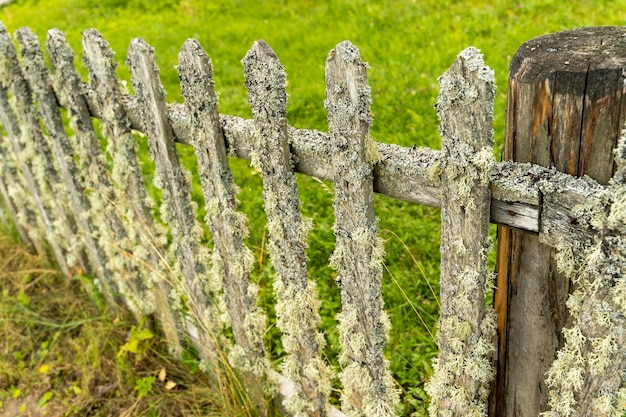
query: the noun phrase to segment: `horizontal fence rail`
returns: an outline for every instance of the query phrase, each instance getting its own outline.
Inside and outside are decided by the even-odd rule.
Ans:
[[[554,232],[545,231],[541,223],[557,221],[542,218],[542,184],[553,181],[560,183],[572,193],[571,205],[566,204],[551,208],[558,212],[562,219],[571,218],[577,194],[581,200],[585,198],[586,191],[580,192],[576,190],[590,190],[590,194],[601,189],[600,185],[588,177],[576,178],[539,165],[503,162],[493,164],[490,177],[491,205],[490,222],[534,233],[553,235],[545,237],[546,243],[554,242],[562,235],[554,236]],[[424,148],[408,148],[393,144],[377,142],[376,146],[381,155],[373,170],[375,192],[394,198],[441,209],[441,193],[438,169],[441,159],[441,151]],[[332,180],[334,171],[331,158],[330,138],[328,134],[316,130],[300,129],[289,126],[290,145],[295,158],[295,171],[307,175],[326,180]],[[251,146],[255,133],[253,120],[219,114],[229,156],[247,160],[251,159]],[[187,110],[181,104],[168,104],[168,115],[176,142],[189,145],[192,140],[188,126],[190,122]],[[136,109],[136,98],[126,94],[121,100],[134,130],[142,131]],[[100,117],[101,112],[96,103],[92,102],[90,106],[93,117]],[[573,231],[562,220],[563,233]]]
[[[425,388],[432,398],[430,413],[434,416],[488,415],[496,369],[496,316],[493,306],[485,302],[494,283],[487,266],[489,221],[538,235],[540,242],[558,249],[558,266],[577,286],[568,303],[573,323],[563,331],[565,340],[546,378],[552,417],[612,412],[626,371],[626,278],[626,201],[626,135],[620,140],[615,158],[618,171],[608,186],[529,163],[494,162],[493,149],[494,76],[475,47],[466,49],[440,79],[441,91],[437,102],[443,150],[404,147],[372,141],[368,70],[356,47],[346,40],[330,52],[326,62],[326,99],[329,133],[293,128],[287,124],[286,74],[274,51],[263,41],[255,42],[242,61],[253,119],[218,114],[211,60],[196,40],[188,40],[180,51],[178,67],[184,104],[166,104],[153,49],[141,37],[132,41],[127,55],[135,95],[122,94],[109,45],[95,29],[85,31],[82,43],[90,82],[83,84],[74,65],[74,54],[60,31],[49,31],[46,47],[53,70],[48,70],[39,41],[28,28],[16,33],[22,60],[6,28],[0,23],[0,119],[7,136],[0,138],[0,191],[24,241],[43,254],[47,243],[65,275],[91,273],[112,307],[124,302],[138,319],[152,314],[162,327],[172,354],[181,358],[184,340],[195,346],[203,368],[221,384],[217,364],[226,361],[237,370],[258,414],[266,415],[276,389],[282,394],[284,412],[299,416],[393,416],[400,396],[383,353],[391,324],[383,308],[382,285],[384,243],[379,236],[374,208],[374,193],[441,209],[441,310],[434,375]],[[329,405],[334,373],[323,356],[325,336],[319,329],[321,304],[314,280],[309,277],[306,250],[310,221],[302,217],[295,172],[333,182],[336,245],[330,260],[342,298],[338,317],[342,392],[341,411]],[[258,304],[258,287],[250,280],[254,257],[244,243],[248,233],[245,216],[237,210],[234,182],[227,156],[250,160],[261,175],[268,234],[268,250],[275,272],[276,314],[285,354],[278,371],[272,369],[262,337],[267,330],[267,314]],[[191,198],[192,177],[180,161],[175,142],[193,147],[213,245],[211,253],[204,243],[195,203]],[[144,133],[155,169],[153,184],[161,191],[161,202],[150,201],[141,170],[133,130]],[[92,118],[100,118],[108,146],[103,152]]]

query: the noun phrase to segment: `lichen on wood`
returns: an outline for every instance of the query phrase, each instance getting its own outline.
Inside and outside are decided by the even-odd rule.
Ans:
[[[77,166],[85,193],[90,206],[89,218],[98,229],[100,243],[107,255],[109,268],[112,272],[118,288],[128,306],[138,321],[145,315],[153,313],[156,309],[152,283],[144,273],[146,261],[142,255],[146,253],[141,247],[131,224],[123,217],[126,211],[116,196],[99,140],[92,124],[88,106],[83,91],[83,85],[79,75],[74,66],[74,53],[67,43],[63,34],[57,30],[50,30],[48,34],[47,49],[54,72],[52,77],[54,89],[60,104],[68,110],[70,127],[74,133],[73,142],[73,155],[78,157]]]
[[[492,278],[487,269],[487,255],[490,249],[489,233],[490,193],[489,186],[493,164],[493,103],[495,92],[494,73],[484,64],[481,53],[474,48],[469,48],[460,53],[453,65],[438,79],[441,87],[437,102],[442,141],[441,174],[442,210],[440,303],[441,307],[438,337],[439,355],[434,361],[434,375],[425,388],[432,398],[429,410],[430,416],[486,416],[491,383],[495,374],[491,358],[495,348],[495,313],[486,304],[486,287],[492,285]]]
[[[222,283],[210,273],[209,261],[211,256],[207,248],[201,244],[202,229],[196,217],[190,194],[190,175],[181,165],[176,150],[164,100],[165,94],[159,78],[159,72],[154,57],[154,50],[142,38],[135,38],[130,44],[127,61],[131,70],[133,87],[136,93],[143,122],[143,129],[147,136],[151,156],[155,163],[155,175],[154,184],[162,190],[160,214],[163,221],[170,226],[172,237],[172,246],[177,259],[176,271],[180,271],[182,292],[187,299],[189,325],[192,333],[197,332],[198,338],[192,337],[208,371],[218,363],[218,351],[228,349],[227,342],[222,335],[223,323],[222,318],[224,309],[221,294]]]
[[[299,200],[296,180],[293,168],[295,162],[290,150],[286,116],[287,103],[286,84],[286,74],[275,53],[265,41],[256,41],[242,60],[250,104],[254,120],[255,132],[251,154],[252,163],[261,173],[263,180],[263,201],[268,220],[268,250],[276,273],[274,288],[277,295],[276,311],[277,315],[277,325],[283,334],[282,342],[287,354],[281,365],[282,374],[295,384],[296,389],[284,399],[283,403],[287,411],[295,416],[326,416],[328,412],[328,397],[331,388],[329,367],[322,357],[325,341],[322,333],[317,330],[321,320],[319,313],[320,302],[318,298],[315,283],[308,278],[306,249],[307,245],[306,238],[312,222],[303,218],[299,210]]]
[[[70,267],[78,265],[84,270],[89,268],[82,257],[81,242],[76,233],[76,226],[67,206],[67,193],[52,160],[48,158],[51,152],[41,130],[34,105],[31,90],[27,83],[17,58],[17,53],[13,42],[4,25],[0,22],[0,97],[0,119],[7,132],[10,147],[16,158],[19,169],[25,181],[39,215],[40,227],[46,231],[46,238],[64,275],[71,277]]]
[[[390,323],[383,309],[384,303],[381,295],[382,265],[384,254],[384,243],[378,235],[373,202],[373,163],[380,159],[380,154],[370,136],[369,130],[372,123],[370,89],[367,80],[367,64],[361,60],[358,49],[346,40],[329,53],[326,63],[326,106],[332,151],[333,173],[336,246],[330,262],[337,271],[336,281],[341,290],[342,312],[338,314],[341,349],[340,362],[343,367],[340,377],[344,387],[342,398],[342,409],[348,416],[393,416],[399,395],[390,372],[388,363],[383,354],[383,349],[387,342]]]
[[[563,329],[565,343],[559,351],[546,376],[546,383],[549,388],[548,403],[550,410],[541,415],[548,417],[592,416],[621,416],[624,410],[618,403],[626,380],[626,290],[626,193],[626,131],[624,131],[615,150],[615,159],[618,169],[608,186],[599,193],[590,192],[589,198],[579,204],[575,211],[576,223],[596,232],[574,240],[563,238],[557,243],[557,266],[573,281],[574,289],[566,303],[573,318],[572,323]],[[567,194],[573,186],[585,186],[580,184],[557,183],[542,184],[556,194]]]
[[[109,257],[99,239],[101,235],[100,224],[96,224],[90,216],[91,207],[85,191],[79,179],[80,175],[76,162],[73,157],[74,152],[63,123],[56,96],[49,82],[50,77],[38,39],[29,28],[21,28],[16,33],[16,37],[20,46],[25,68],[25,76],[39,109],[43,123],[50,140],[50,145],[54,159],[58,168],[70,204],[63,209],[73,212],[77,224],[89,256],[89,260],[93,267],[101,290],[113,308],[119,303],[119,286],[114,277],[114,273],[109,262]]]
[[[262,416],[267,412],[263,390],[266,384],[266,372],[271,368],[263,343],[263,335],[266,330],[266,315],[258,306],[258,286],[249,279],[254,260],[250,250],[243,241],[248,235],[247,220],[244,214],[237,211],[236,202],[236,188],[228,163],[224,137],[217,107],[217,98],[214,88],[212,65],[210,59],[197,41],[189,38],[179,53],[179,70],[182,94],[190,117],[191,143],[198,161],[198,170],[207,210],[206,219],[213,237],[213,273],[216,279],[223,283],[225,304],[236,343],[229,355],[230,364],[242,373],[244,386]]]
[[[45,250],[43,244],[45,237],[45,228],[37,217],[37,208],[27,182],[23,175],[19,171],[19,163],[17,155],[11,150],[9,139],[0,134],[0,164],[3,168],[0,180],[0,193],[9,212],[15,221],[15,227],[23,243],[28,247],[35,250],[40,255],[45,255]]]
[[[108,140],[107,150],[112,160],[111,177],[119,207],[124,211],[122,215],[126,221],[129,240],[134,240],[138,245],[135,252],[135,260],[141,263],[146,275],[144,279],[151,282],[155,300],[155,315],[161,324],[170,352],[176,357],[181,357],[182,353],[179,337],[180,318],[172,311],[180,296],[174,289],[171,283],[171,253],[167,248],[167,238],[164,229],[155,225],[137,156],[137,142],[131,132],[131,127],[122,102],[122,91],[116,77],[114,55],[107,41],[95,29],[87,29],[83,36],[84,61],[89,71],[89,84],[85,94],[86,101],[97,104],[104,132]]]

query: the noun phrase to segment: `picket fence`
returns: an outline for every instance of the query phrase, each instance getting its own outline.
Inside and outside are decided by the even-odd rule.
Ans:
[[[576,178],[532,164],[496,163],[492,155],[494,76],[474,47],[464,50],[441,78],[438,102],[442,151],[375,143],[369,136],[371,121],[367,68],[354,44],[343,42],[329,53],[326,63],[326,99],[329,133],[291,128],[286,121],[286,75],[274,51],[263,41],[256,42],[242,60],[253,120],[218,114],[210,59],[196,40],[187,40],[179,53],[179,73],[184,104],[166,104],[152,48],[139,38],[131,41],[127,61],[132,74],[133,95],[123,93],[115,74],[114,54],[97,30],[85,30],[82,44],[90,81],[83,83],[74,65],[74,54],[60,31],[49,30],[46,48],[53,71],[48,70],[38,39],[28,28],[16,31],[21,57],[3,25],[0,29],[0,121],[4,129],[0,147],[0,191],[23,240],[42,253],[49,247],[63,273],[69,277],[81,270],[92,275],[112,307],[122,302],[139,318],[152,314],[161,326],[172,354],[180,356],[184,338],[195,346],[208,372],[225,351],[261,415],[267,412],[268,395],[278,385],[286,412],[292,415],[392,416],[399,397],[383,353],[390,323],[382,307],[381,287],[383,244],[377,232],[372,193],[441,208],[441,312],[437,339],[440,351],[427,390],[431,397],[431,416],[487,415],[495,372],[496,318],[485,298],[493,283],[487,264],[490,221],[538,234],[542,242],[559,249],[560,266],[578,285],[568,304],[575,318],[564,332],[566,341],[547,375],[552,411],[545,415],[608,415],[615,410],[626,370],[626,282],[623,276],[626,264],[626,139],[622,138],[616,153],[617,174],[607,187],[586,178]],[[319,329],[319,298],[307,271],[306,238],[310,225],[301,215],[294,171],[333,182],[336,247],[331,260],[341,292],[342,310],[338,317],[342,391],[341,412],[329,405],[332,371],[321,354],[326,339]],[[286,353],[279,372],[271,369],[262,337],[266,329],[266,314],[257,304],[257,287],[249,280],[254,257],[244,243],[247,233],[246,218],[238,211],[227,156],[249,159],[261,173],[269,240],[268,248],[275,271],[277,323]],[[175,142],[193,146],[214,246],[212,254],[201,242],[202,233],[190,195],[191,177],[180,165]],[[161,190],[160,223],[154,219],[136,153],[138,139],[133,130],[145,133],[156,170],[153,183]],[[99,118],[108,144],[105,152],[91,118]],[[223,335],[226,327],[232,328],[233,341]],[[62,121],[66,110],[72,137]]]

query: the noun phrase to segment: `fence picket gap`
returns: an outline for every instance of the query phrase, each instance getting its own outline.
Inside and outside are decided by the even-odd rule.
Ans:
[[[493,102],[495,93],[494,74],[484,63],[481,53],[473,47],[462,52],[439,80],[441,87],[437,103],[442,141],[441,177],[443,201],[442,208],[440,303],[441,307],[438,338],[439,356],[434,362],[434,375],[426,388],[431,396],[430,415],[442,416],[487,415],[490,385],[495,375],[491,357],[495,349],[495,315],[490,306],[487,310],[485,299],[485,287],[492,285],[488,271],[490,194],[489,181],[493,164]]]
[[[155,300],[155,314],[161,325],[167,341],[169,352],[176,358],[182,358],[182,350],[177,329],[181,319],[172,310],[170,296],[172,285],[167,281],[170,275],[169,258],[165,245],[167,240],[164,231],[156,227],[150,208],[144,183],[136,152],[137,144],[131,133],[129,120],[121,103],[121,94],[115,71],[114,55],[108,44],[96,30],[88,29],[83,36],[84,61],[89,70],[89,93],[84,97],[95,99],[102,114],[101,119],[108,138],[108,152],[113,160],[112,177],[116,194],[126,211],[125,215],[130,238],[136,237],[139,245],[146,253],[142,255],[145,257],[146,279],[154,283],[153,289]]]
[[[137,96],[152,157],[155,163],[155,183],[162,191],[161,216],[164,222],[170,226],[175,252],[182,277],[183,292],[188,299],[190,313],[189,332],[206,365],[218,363],[218,355],[226,342],[221,336],[222,327],[221,309],[219,303],[221,283],[211,277],[207,266],[210,256],[207,249],[201,246],[202,229],[197,221],[190,194],[190,179],[188,173],[184,172],[177,155],[164,99],[165,94],[160,81],[153,48],[140,38],[132,40],[128,52],[128,62],[131,71],[133,86]]]
[[[326,107],[333,154],[335,202],[334,200],[336,245],[330,264],[337,269],[337,282],[341,290],[342,312],[338,315],[341,350],[340,363],[345,366],[340,375],[344,388],[342,396],[342,411],[351,416],[392,416],[399,396],[390,373],[388,363],[383,354],[383,349],[387,342],[390,322],[383,308],[383,300],[381,295],[382,265],[384,254],[384,243],[378,235],[373,202],[373,163],[381,156],[369,135],[369,129],[372,122],[370,111],[370,88],[367,81],[367,65],[361,60],[358,49],[346,40],[330,52],[326,62]]]
[[[179,63],[180,84],[186,107],[191,116],[192,144],[197,159],[199,176],[207,209],[207,220],[214,240],[213,273],[223,281],[225,303],[230,319],[236,345],[229,355],[229,362],[242,373],[243,383],[260,415],[267,415],[267,409],[264,393],[266,374],[270,367],[263,343],[263,335],[266,330],[266,315],[258,306],[258,287],[249,280],[254,260],[252,253],[243,241],[249,234],[244,214],[237,212],[234,180],[228,164],[224,138],[217,108],[217,98],[214,90],[213,71],[210,59],[197,41],[189,38],[179,53]]]
[[[277,324],[283,335],[283,345],[287,353],[281,365],[282,375],[295,383],[295,390],[283,400],[283,404],[287,411],[295,415],[326,416],[328,412],[328,397],[331,386],[331,371],[322,357],[325,342],[323,334],[317,330],[321,320],[319,313],[320,304],[315,283],[308,278],[306,249],[308,232],[312,226],[310,220],[302,218],[299,208],[299,199],[296,179],[293,169],[293,158],[290,151],[286,117],[287,109],[286,74],[275,53],[265,41],[256,41],[242,61],[249,101],[251,107],[256,131],[252,145],[252,164],[261,171],[263,182],[263,193],[264,207],[268,220],[268,250],[276,273],[274,288],[277,295]]]

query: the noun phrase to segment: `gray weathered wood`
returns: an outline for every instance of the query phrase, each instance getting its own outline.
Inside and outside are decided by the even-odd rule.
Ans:
[[[132,75],[133,87],[137,95],[143,122],[143,130],[147,134],[150,152],[155,163],[155,184],[162,190],[161,219],[170,226],[175,254],[178,260],[178,268],[182,276],[182,292],[187,298],[190,317],[190,334],[207,366],[211,367],[218,363],[217,355],[224,341],[221,337],[223,324],[221,319],[220,294],[222,284],[217,277],[212,277],[207,265],[210,257],[208,250],[201,246],[202,230],[197,221],[190,197],[190,181],[180,164],[176,150],[164,100],[165,94],[161,84],[154,56],[154,50],[139,37],[131,42],[128,53],[128,62]]]
[[[170,300],[169,295],[173,289],[170,283],[170,256],[165,247],[167,239],[163,230],[156,227],[148,202],[148,198],[136,153],[137,144],[131,132],[130,124],[121,101],[122,96],[115,72],[114,54],[109,45],[96,30],[89,29],[84,32],[83,41],[84,59],[89,71],[89,90],[91,94],[86,96],[97,102],[102,112],[102,121],[108,140],[108,151],[113,161],[111,174],[117,197],[126,211],[124,215],[127,220],[129,239],[135,238],[140,244],[135,253],[138,258],[145,259],[144,267],[148,279],[154,283],[155,315],[160,323],[167,341],[170,353],[181,359],[182,349],[178,333],[180,319],[170,306],[177,300]]]
[[[85,191],[79,181],[79,172],[73,157],[73,150],[66,133],[60,113],[56,97],[49,82],[49,75],[37,37],[27,27],[17,30],[16,35],[24,60],[25,76],[41,114],[43,123],[50,138],[50,146],[60,173],[62,181],[65,185],[71,207],[64,207],[68,210],[72,210],[87,250],[90,262],[93,267],[102,291],[112,307],[116,306],[118,289],[113,277],[113,273],[107,264],[108,260],[106,253],[98,240],[98,228],[89,217],[90,206]]]
[[[489,233],[490,192],[489,184],[493,163],[493,102],[495,93],[494,74],[484,63],[481,53],[474,48],[469,48],[460,53],[453,65],[439,78],[440,88],[437,104],[442,142],[441,178],[443,201],[442,209],[440,302],[441,306],[438,337],[439,354],[434,363],[434,375],[426,387],[432,398],[429,412],[433,416],[487,416],[491,383],[495,375],[492,358],[495,347],[496,318],[492,309],[486,306],[486,288],[490,287],[492,278],[487,266],[487,256],[490,248]]]
[[[337,271],[337,282],[341,290],[342,312],[338,314],[340,340],[342,351],[339,362],[345,367],[339,375],[344,387],[342,395],[342,411],[351,416],[395,416],[394,406],[398,400],[398,394],[383,353],[387,340],[390,323],[384,310],[381,289],[384,244],[377,231],[373,200],[373,165],[380,157],[376,145],[369,136],[369,129],[372,122],[370,111],[370,88],[367,82],[367,66],[361,59],[357,48],[348,41],[341,43],[329,53],[326,63],[326,106],[331,141],[335,198],[334,202],[336,247],[331,259],[331,264]]]
[[[250,279],[254,258],[249,248],[245,246],[244,240],[249,234],[244,213],[237,212],[234,180],[228,164],[224,138],[217,108],[217,98],[214,90],[213,73],[210,59],[197,41],[191,39],[186,41],[179,53],[179,71],[181,88],[188,114],[192,115],[191,125],[193,129],[191,144],[197,158],[198,170],[207,210],[207,219],[213,238],[213,274],[219,277],[223,284],[225,304],[229,315],[235,341],[235,346],[229,356],[230,363],[241,372],[245,389],[256,406],[259,415],[267,415],[267,407],[264,393],[266,374],[270,367],[263,343],[263,335],[266,330],[266,315],[258,306],[258,288]]]
[[[322,355],[325,344],[324,335],[316,329],[321,321],[319,310],[320,303],[314,282],[308,279],[306,248],[306,238],[311,225],[309,220],[303,218],[299,210],[299,200],[296,179],[293,169],[294,162],[290,150],[286,116],[287,110],[286,75],[274,51],[263,41],[256,41],[242,60],[250,104],[256,130],[251,152],[252,164],[262,172],[264,208],[268,219],[268,249],[276,274],[273,287],[277,295],[277,325],[283,334],[282,341],[287,354],[281,365],[283,375],[294,382],[296,389],[282,401],[287,412],[294,415],[327,416],[331,373]]]
[[[626,113],[626,103],[623,99],[623,70],[626,66],[626,28],[605,27],[580,29],[553,34],[530,40],[520,47],[512,61],[510,71],[506,136],[504,159],[519,162],[529,162],[554,168],[572,175],[589,175],[604,185],[612,175],[614,166],[611,151],[615,144]],[[565,302],[570,291],[570,280],[557,271],[555,252],[545,245],[555,246],[561,239],[576,239],[582,237],[578,231],[566,238],[575,228],[572,203],[584,200],[585,195],[578,195],[584,188],[573,187],[570,193],[553,195],[548,189],[541,206],[540,237],[528,236],[517,231],[499,230],[498,278],[495,302],[498,306],[500,343],[500,357],[494,416],[518,416],[535,415],[546,410],[547,390],[543,381],[545,373],[563,340],[561,329],[569,318]]]
[[[4,70],[0,72],[0,119],[6,130],[10,146],[18,162],[18,166],[25,180],[38,212],[41,223],[40,229],[46,229],[46,237],[61,271],[68,277],[73,276],[69,266],[77,262],[85,270],[87,266],[81,259],[81,249],[78,244],[74,219],[69,216],[64,205],[67,193],[59,187],[60,181],[56,169],[47,157],[50,153],[48,145],[43,136],[33,106],[31,92],[25,81],[18,61],[14,43],[4,26],[0,21],[0,55],[4,63]],[[76,255],[75,262],[66,258],[74,251]],[[12,96],[10,105],[8,94]]]
[[[117,200],[106,164],[106,160],[92,122],[88,107],[84,97],[82,81],[74,65],[74,53],[59,30],[53,29],[48,32],[47,49],[54,72],[52,77],[54,89],[59,102],[68,110],[69,124],[74,133],[72,144],[73,151],[71,155],[78,157],[77,166],[81,181],[80,187],[84,190],[89,206],[89,218],[98,232],[99,242],[107,257],[108,267],[114,275],[115,283],[126,303],[139,322],[144,315],[152,313],[156,307],[149,280],[144,279],[142,271],[145,261],[136,257],[137,242],[135,236],[129,236],[128,226],[123,220],[124,209]]]

